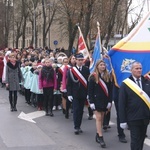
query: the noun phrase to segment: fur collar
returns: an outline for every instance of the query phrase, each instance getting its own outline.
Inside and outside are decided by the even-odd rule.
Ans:
[[[7,62],[7,66],[11,68],[11,69],[15,69],[19,67],[19,64],[16,60],[16,64],[14,66],[11,62]]]

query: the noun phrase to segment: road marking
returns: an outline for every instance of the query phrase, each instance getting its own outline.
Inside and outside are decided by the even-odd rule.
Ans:
[[[36,111],[34,112],[33,112],[26,114],[23,112],[20,113],[18,117],[20,119],[28,121],[34,123],[36,123],[33,119],[41,117],[45,115],[45,112],[43,111]]]
[[[144,143],[149,146],[150,146],[150,139],[146,138],[145,139]]]

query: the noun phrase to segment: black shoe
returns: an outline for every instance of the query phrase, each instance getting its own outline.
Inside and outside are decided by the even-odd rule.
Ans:
[[[50,116],[50,114],[49,113],[45,113],[45,116]]]
[[[88,119],[88,120],[92,120],[93,118],[93,116],[89,116]]]
[[[83,130],[80,128],[78,129],[79,133],[83,133]]]
[[[147,138],[148,136],[146,133],[145,137]]]
[[[106,125],[104,125],[103,128],[105,131],[107,130],[108,126]]]
[[[69,115],[67,114],[65,114],[65,118],[68,119],[69,119]]]
[[[17,108],[15,107],[14,106],[13,111],[17,111]]]
[[[96,133],[95,141],[98,143],[100,143],[100,141],[98,133]]]
[[[127,143],[127,139],[126,141],[125,137],[119,137],[119,141],[123,143]]]
[[[1,88],[5,87],[5,85],[6,84],[2,83]]]
[[[100,137],[99,135],[99,139],[101,147],[104,148],[106,147],[106,145],[104,141],[103,136]]]
[[[63,114],[67,113],[66,112],[66,110],[64,109],[62,109]]]
[[[77,135],[79,134],[79,129],[75,129],[74,133]]]
[[[52,117],[55,115],[51,112],[49,115]]]
[[[26,104],[31,105],[31,102],[29,101],[26,102],[28,103]]]
[[[11,107],[10,110],[12,113],[14,111],[13,107]]]

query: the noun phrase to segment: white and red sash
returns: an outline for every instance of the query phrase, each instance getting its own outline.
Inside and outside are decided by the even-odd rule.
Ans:
[[[80,73],[76,67],[72,67],[71,70],[73,74],[86,89],[87,87],[87,82],[83,75]]]
[[[141,99],[141,101],[142,99],[149,108],[150,110],[150,98],[147,94],[147,93],[144,92],[136,83],[131,80],[131,79],[128,78],[123,81],[133,92],[135,92]]]
[[[71,66],[67,65],[63,65],[59,68],[59,71],[63,76],[64,70],[65,67],[69,68]]]
[[[107,97],[109,96],[108,91],[108,89],[104,81],[100,78],[99,79],[98,85],[99,84],[100,85],[104,92]]]

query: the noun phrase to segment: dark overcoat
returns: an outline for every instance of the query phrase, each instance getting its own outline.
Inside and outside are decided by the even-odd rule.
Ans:
[[[96,110],[101,111],[107,111],[107,107],[106,109],[108,103],[110,102],[111,104],[112,100],[112,82],[110,80],[107,82],[106,82],[102,79],[104,82],[108,90],[108,97],[105,93],[103,89],[99,84],[95,82],[95,78],[94,75],[92,75],[89,80],[88,92],[89,98],[90,103],[94,103],[95,105]]]
[[[82,66],[82,70],[81,73],[87,82],[87,87],[84,87],[78,80],[78,78],[73,74],[72,78],[70,72],[72,71],[68,71],[68,75],[67,88],[67,92],[68,96],[73,96],[73,98],[80,98],[84,100],[86,100],[87,96],[88,79],[90,73],[88,68],[86,66]],[[74,81],[78,81],[78,82],[74,82]],[[77,66],[76,68],[78,69]]]

